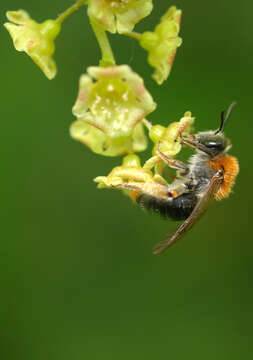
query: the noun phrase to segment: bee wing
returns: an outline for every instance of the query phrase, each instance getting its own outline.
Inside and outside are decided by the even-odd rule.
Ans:
[[[190,215],[171,237],[166,237],[166,239],[161,241],[154,246],[153,250],[153,254],[160,254],[164,251],[175,242],[179,240],[188,230],[190,230],[204,212],[206,211],[214,197],[214,195],[219,188],[222,182],[223,178],[223,174],[219,171],[214,174],[209,183],[203,195],[197,203]]]

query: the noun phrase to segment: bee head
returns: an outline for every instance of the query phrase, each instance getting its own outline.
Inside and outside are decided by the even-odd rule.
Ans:
[[[225,137],[222,131],[228,119],[233,108],[236,104],[236,102],[233,102],[229,107],[227,111],[226,116],[224,116],[224,110],[222,110],[221,115],[220,125],[218,129],[219,130],[213,131],[201,132],[196,135],[196,142],[204,146],[204,147],[209,155],[214,156],[218,155],[223,152],[228,150],[230,148],[230,144],[229,140]]]
[[[229,140],[225,138],[224,134],[220,133],[216,134],[216,133],[212,131],[208,131],[206,132],[201,132],[196,135],[196,142],[204,146],[207,151],[210,155],[215,156],[225,151],[229,144]]]

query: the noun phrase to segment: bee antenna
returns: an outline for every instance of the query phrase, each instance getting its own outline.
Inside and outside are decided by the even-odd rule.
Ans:
[[[214,133],[217,134],[223,130],[224,126],[228,119],[230,115],[233,108],[237,103],[235,100],[234,102],[232,102],[227,111],[225,118],[224,117],[224,110],[222,110],[221,115],[221,121],[219,129]]]
[[[221,112],[221,120],[219,129],[214,133],[217,134],[222,131],[222,130],[224,126],[225,120],[224,115],[225,111],[223,109]]]

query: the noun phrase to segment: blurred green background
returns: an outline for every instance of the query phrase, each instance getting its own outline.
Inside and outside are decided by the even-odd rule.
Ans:
[[[154,123],[167,124],[180,118],[186,110],[191,110],[195,117],[197,131],[217,128],[220,111],[234,100],[239,101],[226,128],[226,133],[233,143],[232,153],[239,158],[241,171],[232,195],[229,199],[212,205],[206,215],[183,240],[160,257],[152,255],[151,249],[171,227],[171,222],[141,211],[118,191],[98,190],[92,179],[99,175],[104,175],[121,162],[121,158],[106,158],[96,155],[69,136],[69,125],[74,119],[70,111],[76,97],[79,76],[90,65],[97,65],[99,58],[99,50],[83,9],[67,20],[56,43],[57,49],[55,57],[59,71],[56,79],[50,82],[25,54],[16,52],[7,31],[2,27],[0,32],[1,52],[1,180],[0,307],[0,358],[4,360],[130,359],[252,359],[253,344],[252,231],[250,224],[252,213],[252,90],[252,18],[253,4],[250,0],[200,1],[179,0],[175,3],[165,0],[154,1],[155,9],[151,16],[140,23],[136,29],[142,31],[153,28],[169,5],[175,4],[183,10],[182,30],[183,44],[178,52],[170,78],[161,88],[150,77],[152,70],[146,63],[146,54],[134,40],[118,36],[111,39],[119,63],[128,63],[145,78],[145,84],[158,104],[158,109],[148,118]],[[24,8],[38,21],[54,17],[71,4],[70,0],[55,1],[1,0],[1,23],[5,22],[5,11]]]

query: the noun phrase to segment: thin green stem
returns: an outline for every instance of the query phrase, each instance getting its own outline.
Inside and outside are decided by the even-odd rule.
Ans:
[[[82,6],[87,3],[87,0],[80,0],[78,1],[67,9],[57,17],[56,21],[61,24],[62,22],[74,12],[76,11]]]
[[[122,35],[126,35],[126,36],[130,37],[139,41],[141,40],[142,34],[135,32],[125,32],[127,33],[123,33]]]
[[[144,125],[145,125],[148,130],[151,130],[152,126],[153,126],[151,122],[144,118],[142,121]]]
[[[112,66],[116,64],[112,50],[107,36],[105,30],[99,25],[94,22],[90,19],[90,22],[96,37],[102,54],[102,58],[100,62],[100,66]]]

